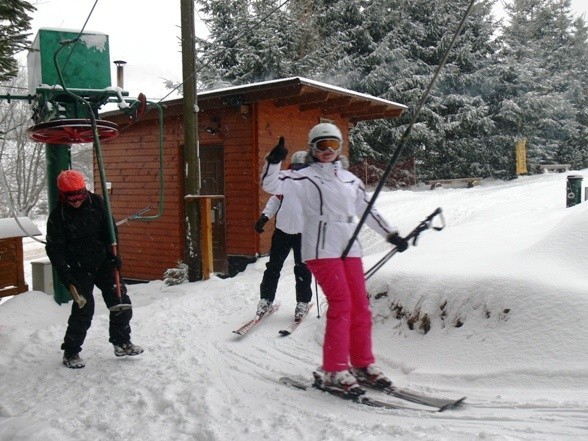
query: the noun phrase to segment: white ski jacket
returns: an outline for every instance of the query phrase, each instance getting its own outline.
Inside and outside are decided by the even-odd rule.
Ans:
[[[283,194],[285,199],[296,196],[303,216],[302,241],[302,261],[327,258],[340,258],[353,234],[357,224],[357,217],[362,215],[369,201],[362,181],[352,173],[344,169],[339,160],[332,163],[313,162],[306,168],[296,171],[288,170],[280,171],[280,164],[265,163],[261,176],[262,189],[271,194]],[[385,238],[391,233],[398,233],[397,227],[390,225],[373,206],[366,220],[366,224]],[[361,246],[356,238],[348,254],[349,257],[361,257],[362,253]]]
[[[285,198],[281,195],[272,195],[268,201],[262,213],[269,219],[275,216],[276,218],[276,227],[285,233],[290,234],[298,234],[302,232],[303,219],[302,216],[302,211],[296,197],[292,196]]]

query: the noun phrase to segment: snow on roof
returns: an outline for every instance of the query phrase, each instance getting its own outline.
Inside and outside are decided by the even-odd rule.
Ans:
[[[278,79],[259,82],[251,84],[234,86],[206,91],[199,92],[199,97],[205,97],[209,95],[221,94],[229,92],[236,92],[255,87],[256,88],[273,84],[279,84],[298,80],[300,83],[325,89],[370,100],[380,102],[387,105],[393,105],[403,109],[408,109],[408,107],[402,104],[376,97],[371,95],[353,91],[352,90],[309,79],[302,77],[292,77],[288,78]]]
[[[29,217],[18,217],[18,222],[13,218],[0,219],[0,239],[16,237],[33,236],[41,235],[42,233]]]

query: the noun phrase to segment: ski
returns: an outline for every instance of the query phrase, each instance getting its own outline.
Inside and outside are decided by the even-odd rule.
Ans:
[[[323,391],[339,398],[371,407],[396,410],[405,410],[427,412],[437,412],[437,410],[429,409],[423,409],[385,401],[378,400],[367,395],[360,395],[346,394],[342,389],[325,387],[322,383],[316,381],[313,383],[297,380],[289,377],[281,377],[279,380],[282,384],[305,391],[313,387],[318,390]]]
[[[294,320],[293,322],[288,328],[280,330],[279,333],[282,336],[287,336],[289,335],[296,330],[296,328],[300,325],[303,320],[308,314],[308,313],[313,306],[313,303],[310,303],[308,308],[306,312],[302,317],[302,318],[298,320]]]
[[[437,408],[441,411],[457,407],[462,404],[463,404],[466,397],[455,399],[439,398],[424,394],[392,386],[385,388],[383,388],[359,381],[363,387],[368,387],[371,389],[381,391],[387,394],[404,400],[423,405]]]
[[[239,336],[243,336],[249,332],[264,318],[272,314],[279,309],[279,304],[272,304],[266,313],[262,315],[257,315],[252,319],[243,324],[241,327],[232,332],[239,335]]]

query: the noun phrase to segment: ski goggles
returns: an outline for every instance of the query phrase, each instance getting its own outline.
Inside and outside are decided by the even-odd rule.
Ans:
[[[325,152],[329,150],[333,153],[338,152],[341,147],[341,142],[336,139],[321,139],[323,140],[316,141],[313,145],[313,150],[321,152]]]
[[[84,201],[87,197],[88,194],[86,189],[82,189],[80,190],[75,191],[71,192],[68,192],[64,194],[67,201],[71,203],[75,203],[80,201]]]

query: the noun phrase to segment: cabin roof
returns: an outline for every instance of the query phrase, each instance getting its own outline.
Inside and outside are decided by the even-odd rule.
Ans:
[[[38,228],[29,217],[18,217],[17,219],[9,218],[0,219],[0,239],[16,237],[35,236],[42,234]]]
[[[271,100],[279,107],[297,105],[301,111],[318,109],[325,114],[337,114],[354,123],[358,121],[398,117],[407,109],[405,105],[391,101],[313,80],[300,77],[293,77],[267,81],[246,85],[234,86],[207,91],[198,92],[197,100],[199,108],[206,110],[228,107],[239,107],[257,102]],[[174,106],[182,103],[183,98],[165,101],[166,106]]]

